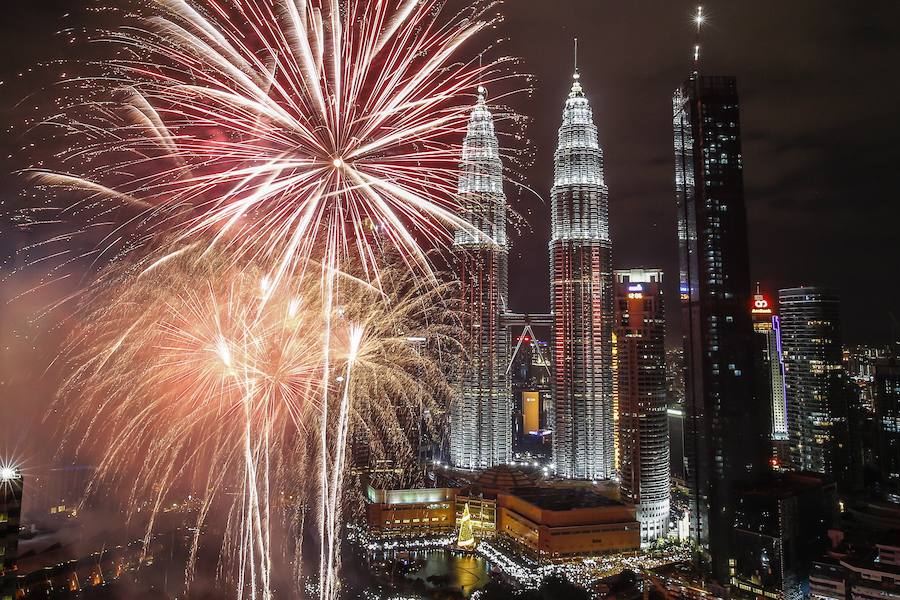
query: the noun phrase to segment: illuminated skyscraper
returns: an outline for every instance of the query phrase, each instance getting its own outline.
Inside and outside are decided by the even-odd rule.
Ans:
[[[734,77],[702,76],[697,71],[674,92],[673,110],[675,173],[680,269],[680,290],[685,350],[685,454],[690,495],[691,533],[698,545],[701,560],[722,583],[729,580],[728,560],[732,557],[732,534],[736,484],[750,481],[767,471],[770,452],[768,398],[758,398],[753,380],[753,330],[748,307],[751,303],[746,215],[743,185],[739,101]]]
[[[644,546],[667,534],[670,509],[670,469],[668,420],[666,395],[665,326],[662,287],[662,271],[657,269],[615,270],[615,305],[616,391],[618,411],[619,470],[622,498],[636,505],[636,516],[641,528],[641,541]]]
[[[12,466],[0,464],[0,600],[13,600],[16,596],[16,582],[15,560],[17,551],[22,495],[22,477],[20,471]]]
[[[826,289],[814,287],[779,289],[779,311],[781,315],[788,409],[788,426],[791,459],[794,469],[822,473],[840,479],[845,456],[850,450],[838,448],[844,443],[847,421],[847,391],[844,378],[840,332],[839,300],[835,294]]]
[[[553,435],[554,460],[557,474],[563,477],[581,479],[608,479],[614,471],[612,336],[613,306],[613,288],[608,216],[608,192],[603,175],[603,153],[599,146],[591,109],[577,74],[565,104],[555,157],[554,183],[551,192],[551,240],[549,245],[551,268],[551,307],[553,314],[553,335],[555,420]]]
[[[507,371],[509,356],[509,335],[499,320],[508,303],[508,249],[506,233],[506,201],[503,190],[502,169],[492,115],[485,103],[485,90],[479,86],[476,106],[472,110],[464,143],[458,186],[460,200],[464,208],[464,217],[476,231],[459,230],[455,234],[454,244],[460,282],[464,332],[468,342],[459,377],[460,389],[451,410],[450,459],[455,466],[468,469],[481,469],[509,461],[512,453],[512,433],[511,392]]]
[[[757,289],[751,308],[754,330],[760,337],[760,343],[756,346],[758,365],[757,371],[760,396],[769,398],[771,403],[771,437],[773,444],[773,453],[778,465],[788,464],[790,460],[787,444],[788,437],[785,380],[785,370],[783,358],[781,332],[781,322],[779,316],[775,314],[768,299]]]

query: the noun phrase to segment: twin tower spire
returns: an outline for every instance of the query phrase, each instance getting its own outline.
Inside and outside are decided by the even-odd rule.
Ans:
[[[577,73],[577,45],[576,41],[576,70],[570,92],[565,102],[554,160],[554,181],[551,193],[551,238],[549,242],[553,371],[553,407],[547,424],[553,433],[553,459],[557,476],[580,479],[607,479],[613,475],[614,461],[612,398],[612,271],[608,216],[608,194],[603,175],[603,158],[591,109]],[[477,102],[471,113],[463,146],[458,189],[465,219],[473,228],[457,231],[454,238],[461,289],[466,351],[458,378],[460,389],[451,409],[450,460],[456,467],[479,470],[512,461],[512,398],[508,372],[511,345],[508,300],[508,244],[506,232],[507,205],[502,186],[502,169],[499,147],[484,88],[479,85]]]

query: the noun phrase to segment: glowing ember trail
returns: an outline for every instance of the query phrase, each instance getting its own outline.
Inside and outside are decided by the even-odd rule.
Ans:
[[[456,15],[445,15],[439,0],[151,0],[137,23],[102,35],[117,50],[100,75],[69,82],[84,95],[47,124],[69,142],[62,169],[33,171],[36,183],[78,196],[48,221],[78,220],[80,230],[45,241],[46,256],[69,264],[80,259],[78,236],[102,238],[88,254],[100,273],[85,296],[84,325],[71,342],[73,374],[61,397],[77,400],[78,426],[110,435],[100,477],[116,480],[132,465],[145,481],[153,481],[151,515],[156,514],[179,479],[196,480],[198,464],[209,465],[196,536],[216,499],[242,474],[226,542],[239,597],[272,598],[273,501],[292,491],[282,475],[288,460],[318,468],[316,497],[298,496],[317,508],[321,545],[318,585],[320,597],[335,598],[346,447],[354,423],[372,434],[387,429],[399,439],[394,422],[403,402],[437,398],[444,379],[424,355],[404,359],[397,332],[420,335],[433,325],[435,283],[427,250],[444,247],[454,229],[485,237],[462,218],[455,190],[462,142],[476,85],[507,77],[505,58],[483,67],[470,41],[495,23],[495,2],[475,3]],[[408,279],[432,279],[426,289],[398,287],[396,269],[385,267],[388,256],[402,265]],[[358,408],[361,398],[381,398],[389,405],[365,407],[379,422],[368,424]],[[431,377],[409,376],[411,366]]]
[[[88,231],[107,230],[97,256],[114,257],[150,246],[158,251],[158,235],[168,236],[169,253],[201,238],[206,247],[227,249],[237,259],[249,256],[266,264],[269,291],[316,258],[324,276],[348,258],[359,259],[365,278],[378,281],[378,250],[372,239],[394,250],[419,274],[431,274],[426,247],[445,245],[449,230],[462,229],[483,236],[460,217],[455,183],[465,127],[477,84],[509,76],[501,71],[508,58],[484,67],[466,43],[493,24],[495,3],[478,3],[447,19],[441,16],[442,1],[426,0],[234,0],[230,2],[157,0],[138,25],[103,34],[125,57],[103,63],[104,75],[73,83],[93,90],[100,86],[105,97],[89,103],[80,97],[73,109],[47,121],[73,140],[63,159],[77,171],[36,171],[39,184],[81,190],[84,199],[62,211],[91,222]],[[153,265],[169,259],[164,251]]]
[[[161,510],[184,496],[184,489],[199,490],[196,528],[188,571],[189,576],[210,515],[220,511],[230,515],[223,542],[224,560],[233,566],[229,576],[239,598],[272,598],[272,556],[294,552],[294,583],[300,587],[302,542],[297,524],[307,509],[319,506],[326,517],[320,530],[324,561],[319,578],[320,596],[335,597],[339,591],[336,579],[348,440],[353,430],[363,432],[376,455],[389,456],[401,464],[415,456],[417,437],[411,435],[404,415],[433,412],[450,394],[434,352],[408,341],[413,330],[434,349],[450,347],[454,333],[441,288],[420,289],[408,282],[405,270],[384,269],[381,290],[346,274],[337,274],[334,301],[328,304],[310,279],[292,278],[270,295],[261,292],[257,268],[233,264],[228,256],[199,258],[197,254],[177,257],[144,277],[107,285],[77,319],[82,325],[67,343],[72,374],[61,392],[60,402],[76,399],[70,433],[81,451],[101,453],[96,486],[122,486],[130,490],[129,515],[148,514],[147,539]],[[325,487],[299,473],[321,471]],[[325,383],[326,368],[337,375]]]

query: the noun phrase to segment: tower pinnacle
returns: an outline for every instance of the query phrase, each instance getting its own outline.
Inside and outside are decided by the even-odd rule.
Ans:
[[[583,96],[583,91],[580,82],[580,74],[578,68],[578,40],[576,36],[574,39],[574,63],[573,82],[569,97],[572,98],[578,96]]]

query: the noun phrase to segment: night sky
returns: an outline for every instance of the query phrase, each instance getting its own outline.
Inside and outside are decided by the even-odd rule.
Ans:
[[[900,219],[900,151],[896,140],[900,137],[898,65],[900,60],[900,3],[819,0],[704,2],[707,24],[703,33],[702,73],[737,76],[741,99],[746,198],[748,208],[752,276],[775,296],[778,288],[803,284],[833,286],[843,300],[844,338],[847,343],[887,342],[900,336],[900,244],[897,224]],[[681,1],[509,0],[501,34],[509,37],[508,52],[523,57],[523,69],[537,76],[535,97],[515,103],[517,108],[534,119],[528,131],[537,153],[527,181],[549,201],[553,154],[564,99],[572,81],[572,36],[578,36],[581,79],[591,103],[605,157],[605,176],[609,187],[615,268],[662,266],[668,276],[669,326],[674,334],[680,317],[676,303],[677,264],[671,112],[671,95],[678,83],[689,75],[694,34],[690,20],[696,5]],[[533,235],[514,244],[511,265],[512,301],[516,310],[546,310],[548,303],[546,243],[549,236],[548,209],[524,195],[520,210],[532,209]]]
[[[892,1],[850,2],[835,0],[706,2],[702,72],[737,76],[741,96],[746,194],[749,218],[753,278],[774,295],[778,286],[823,285],[835,287],[843,298],[844,338],[847,343],[883,343],[899,337],[900,247],[896,239],[900,220],[900,169],[897,66],[900,62],[900,3]],[[671,92],[691,71],[694,3],[678,1],[508,0],[496,35],[507,38],[498,53],[522,56],[521,70],[535,75],[534,95],[521,94],[512,101],[514,108],[532,119],[527,131],[535,160],[521,177],[549,203],[553,151],[563,103],[571,83],[573,36],[579,36],[582,81],[593,108],[604,151],[616,267],[661,266],[668,274],[671,343],[677,338],[679,317],[674,300],[677,259],[673,181]],[[41,88],[59,77],[59,66],[45,66],[53,58],[77,59],[96,51],[56,33],[69,26],[93,26],[110,15],[84,9],[91,4],[70,0],[6,0],[0,35],[0,202],[0,256],[5,256],[0,314],[7,342],[11,324],[28,310],[5,302],[20,288],[8,274],[15,248],[27,241],[8,224],[25,182],[10,172],[24,166],[22,147],[32,142],[23,123],[31,116],[29,94],[45,95]],[[510,203],[528,219],[532,230],[515,239],[510,261],[512,308],[521,312],[548,310],[547,207],[539,198],[509,188]]]

